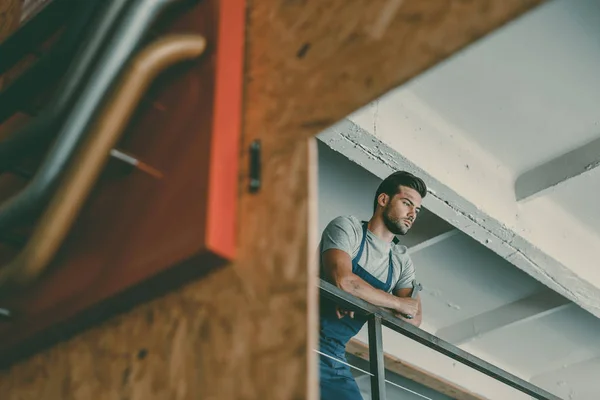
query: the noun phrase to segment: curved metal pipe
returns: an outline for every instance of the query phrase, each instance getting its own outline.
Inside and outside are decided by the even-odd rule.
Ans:
[[[127,0],[111,0],[104,8],[95,23],[90,27],[88,35],[82,43],[78,52],[47,105],[37,116],[22,129],[14,132],[0,142],[0,172],[7,170],[13,162],[23,156],[23,152],[28,150],[32,146],[43,146],[49,143],[55,135],[50,134],[58,130],[63,119],[74,102],[77,93],[81,88],[93,68],[95,62],[109,38],[119,17],[127,4]]]
[[[127,71],[120,85],[105,106],[88,136],[77,153],[60,186],[23,251],[7,265],[0,268],[0,290],[11,284],[23,285],[29,283],[42,273],[61,244],[93,186],[108,158],[111,150],[118,140],[146,89],[159,73],[173,64],[198,57],[203,53],[206,47],[206,40],[200,35],[174,35],[159,40],[150,45],[137,56]]]
[[[0,123],[15,113],[26,101],[30,97],[32,92],[39,92],[41,88],[56,80],[61,75],[76,51],[82,35],[93,20],[95,14],[102,2],[94,0],[79,2],[67,2],[71,7],[75,8],[65,30],[57,41],[45,55],[31,66],[0,92]]]
[[[119,24],[118,28],[108,44],[106,51],[97,63],[88,83],[74,105],[62,128],[56,141],[33,179],[23,190],[0,205],[0,231],[8,229],[20,221],[29,214],[40,209],[44,201],[48,198],[59,179],[63,169],[70,159],[75,149],[81,141],[103,99],[111,88],[116,78],[139,43],[150,24],[166,5],[179,0],[136,0]]]

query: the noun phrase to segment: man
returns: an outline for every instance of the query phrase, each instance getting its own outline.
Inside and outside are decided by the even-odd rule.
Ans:
[[[387,309],[406,321],[416,326],[420,325],[422,317],[421,298],[411,299],[412,282],[415,278],[415,269],[405,247],[399,244],[396,235],[405,235],[413,225],[427,191],[425,183],[419,178],[407,172],[399,171],[388,176],[378,187],[374,201],[374,212],[369,222],[362,222],[352,216],[337,217],[329,223],[323,233],[321,241],[321,274],[323,278],[341,289],[374,305]],[[336,360],[345,361],[345,348],[347,343],[364,325],[366,318],[343,309],[327,299],[321,299],[320,322],[320,382],[321,400],[358,400],[363,399],[348,366]]]

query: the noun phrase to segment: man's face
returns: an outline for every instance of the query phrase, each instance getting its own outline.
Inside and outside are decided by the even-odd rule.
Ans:
[[[406,235],[413,224],[421,207],[422,198],[416,190],[401,185],[399,192],[389,199],[382,212],[383,220],[389,231],[396,235]]]

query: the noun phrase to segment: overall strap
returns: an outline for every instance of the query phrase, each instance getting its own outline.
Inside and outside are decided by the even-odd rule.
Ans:
[[[388,277],[385,284],[385,292],[389,291],[392,285],[394,267],[393,260],[393,254],[391,249],[390,248],[389,256],[389,260]]]
[[[356,257],[352,260],[353,268],[353,273],[357,266],[365,246],[368,227],[368,222],[362,220],[363,231],[363,235],[360,247]],[[394,266],[393,261],[393,255],[392,248],[390,248],[389,255],[388,274],[384,289],[386,292],[389,291],[392,286]],[[397,244],[399,241],[397,237],[394,237],[392,244]]]
[[[367,222],[363,221],[362,225],[363,231],[363,233],[360,246],[357,254],[352,260],[353,272],[356,267],[362,255],[365,246],[367,234]]]

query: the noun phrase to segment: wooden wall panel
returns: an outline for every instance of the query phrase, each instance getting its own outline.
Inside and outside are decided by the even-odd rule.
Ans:
[[[180,291],[142,306],[36,356],[0,374],[0,392],[3,400],[48,399],[144,399],[304,399],[307,388],[307,292],[309,185],[309,145],[302,141],[290,153],[274,155],[265,164],[265,179],[269,182],[258,195],[243,195],[240,226],[240,261],[187,286]],[[287,194],[283,205],[276,194],[283,191]]]
[[[263,139],[263,189],[253,196],[247,192],[247,153],[241,153],[239,229],[239,261],[175,292],[137,308],[30,359],[0,374],[0,394],[7,400],[54,399],[304,399],[314,394],[314,371],[311,367],[310,347],[314,341],[314,326],[307,326],[307,321],[315,322],[314,289],[309,297],[309,280],[315,271],[307,253],[314,250],[308,237],[310,201],[308,156],[310,145],[304,140],[395,86],[407,80],[481,36],[537,4],[539,0],[445,0],[426,2],[418,0],[326,0],[309,2],[302,0],[256,0],[248,2],[244,151],[255,137]]]

